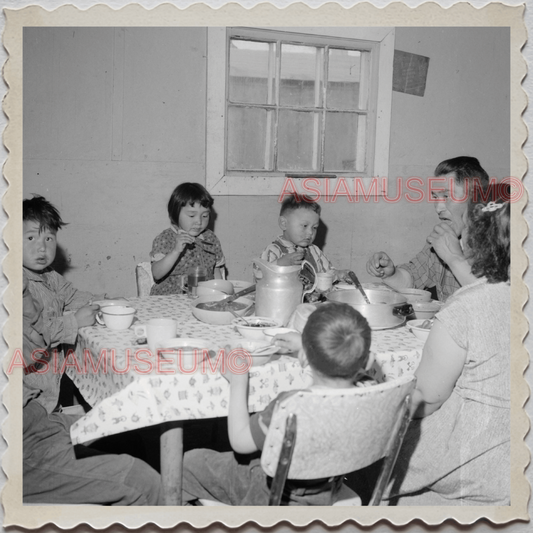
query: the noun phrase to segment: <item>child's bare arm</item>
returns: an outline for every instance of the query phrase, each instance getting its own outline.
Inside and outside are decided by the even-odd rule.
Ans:
[[[248,410],[248,372],[241,374],[233,374],[228,370],[225,375],[230,382],[230,397],[228,419],[228,430],[230,443],[234,451],[243,454],[249,454],[254,452],[258,449],[253,439],[250,427],[250,416]]]
[[[185,232],[181,232],[176,235],[174,248],[162,258],[153,262],[152,265],[152,274],[155,280],[157,281],[163,278],[172,270],[174,266],[179,260],[185,248],[189,244],[194,244],[195,238]]]

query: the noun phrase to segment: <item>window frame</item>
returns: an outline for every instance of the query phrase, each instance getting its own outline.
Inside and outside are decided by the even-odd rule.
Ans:
[[[206,187],[213,195],[279,195],[287,180],[285,172],[271,175],[238,172],[225,174],[226,116],[226,102],[229,32],[240,34],[244,31],[265,30],[307,36],[323,36],[343,39],[371,41],[374,46],[371,74],[377,89],[372,111],[375,115],[375,128],[373,136],[368,138],[372,171],[372,176],[362,176],[363,183],[375,177],[383,178],[388,176],[389,147],[392,94],[392,76],[395,32],[394,28],[351,28],[347,27],[329,28],[314,27],[296,28],[243,28],[207,27],[207,94],[206,117]],[[299,173],[292,173],[292,182],[300,190],[301,181],[307,176],[295,177]],[[343,172],[342,177],[349,179],[359,174],[352,172]],[[318,176],[322,186],[323,181],[330,178]],[[376,193],[381,194],[381,178]]]

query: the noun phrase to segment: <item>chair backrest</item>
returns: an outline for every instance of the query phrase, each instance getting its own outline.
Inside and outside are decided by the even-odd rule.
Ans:
[[[151,264],[148,262],[142,262],[137,264],[135,269],[137,290],[137,296],[142,297],[149,296],[152,287],[155,282],[154,281],[151,269]]]
[[[318,479],[341,475],[361,469],[386,456],[394,447],[394,438],[400,428],[401,417],[405,411],[405,400],[414,388],[415,376],[405,376],[396,380],[373,386],[348,389],[330,389],[302,391],[283,399],[275,408],[266,438],[261,459],[262,468],[269,476],[275,476],[282,446],[287,418],[291,413],[297,416],[297,430],[292,459],[288,472],[288,479]]]

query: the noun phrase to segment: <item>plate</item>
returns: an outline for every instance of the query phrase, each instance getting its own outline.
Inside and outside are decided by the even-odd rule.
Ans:
[[[289,333],[297,333],[297,330],[289,328],[283,327],[271,327],[273,328],[268,328],[264,330],[263,329],[263,334],[268,336],[271,337],[275,337],[273,336]]]
[[[371,327],[371,330],[374,331],[378,331],[382,330],[393,329],[404,325],[406,321],[406,317],[403,317],[403,321],[398,324],[393,326],[377,326]]]

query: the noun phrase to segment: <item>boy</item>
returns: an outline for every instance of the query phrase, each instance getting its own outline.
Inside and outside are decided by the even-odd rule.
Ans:
[[[304,196],[298,199],[294,194],[284,199],[281,206],[278,223],[283,232],[276,240],[263,251],[261,258],[267,261],[281,266],[300,265],[304,259],[309,262],[317,273],[322,273],[334,270],[332,264],[319,247],[313,244],[319,226],[321,209],[319,204]],[[337,270],[333,281],[344,279],[347,275],[347,271]],[[302,275],[310,282],[314,281],[312,274],[303,271]]]
[[[65,225],[57,209],[43,197],[36,195],[31,199],[23,200],[23,273],[27,281],[27,288],[33,298],[43,310],[43,326],[49,338],[50,347],[56,350],[58,357],[57,366],[62,367],[64,356],[61,344],[75,344],[79,327],[90,326],[95,323],[95,316],[100,307],[96,305],[90,305],[90,301],[97,298],[90,293],[76,290],[66,279],[50,267],[55,258],[57,245],[57,231]],[[40,400],[49,413],[56,408],[61,380],[61,373],[49,376],[49,385]]]
[[[51,405],[55,405],[58,396],[52,369],[45,373],[38,373],[42,365],[33,361],[32,354],[38,353],[41,360],[48,360],[50,336],[44,325],[43,308],[33,297],[30,291],[28,277],[23,273],[23,353],[28,369],[23,376],[23,502],[28,503],[133,505],[163,505],[160,475],[145,463],[128,455],[108,455],[82,445],[73,446],[70,439],[69,426],[78,418],[56,411],[52,412]]]
[[[309,365],[313,380],[312,388],[349,388],[360,385],[365,376],[365,372],[373,362],[370,352],[371,331],[366,319],[353,308],[345,304],[323,304],[309,317],[301,338],[302,347],[298,356],[303,367]],[[183,489],[182,498],[184,502],[191,502],[197,499],[210,499],[233,505],[268,505],[269,493],[269,479],[260,466],[260,457],[237,457],[232,452],[222,453],[204,449],[188,451],[184,457]],[[227,371],[226,376],[230,382],[230,396],[228,420],[229,439],[233,450],[239,454],[250,454],[260,451],[263,447],[266,435],[276,401],[299,391],[282,392],[263,412],[249,416],[247,405],[248,373],[232,374]],[[328,505],[333,479],[302,483],[288,482],[283,503],[291,505]],[[340,498],[344,499],[350,490],[343,486]]]

